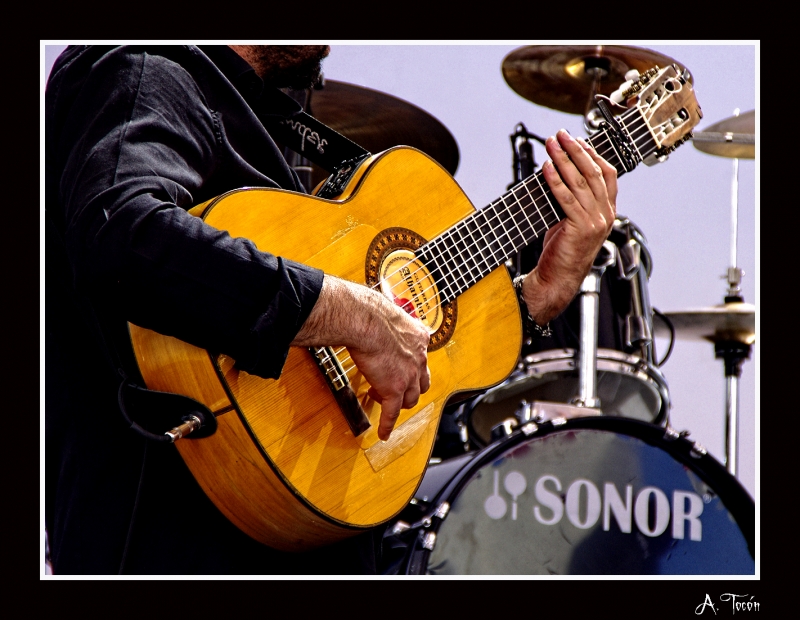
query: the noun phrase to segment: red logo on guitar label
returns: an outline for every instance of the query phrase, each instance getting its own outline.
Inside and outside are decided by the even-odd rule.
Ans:
[[[394,303],[400,307],[410,315],[414,318],[418,318],[413,304],[411,300],[404,298],[394,297]]]

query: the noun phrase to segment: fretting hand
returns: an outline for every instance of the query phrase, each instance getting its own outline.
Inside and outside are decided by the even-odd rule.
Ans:
[[[562,312],[578,292],[596,257],[611,231],[616,216],[617,170],[605,160],[583,139],[575,139],[562,129],[555,136],[547,139],[546,148],[551,159],[543,165],[542,172],[554,196],[563,209],[566,217],[547,231],[544,240],[543,251],[537,265],[524,279],[522,293],[531,316],[542,327]]]

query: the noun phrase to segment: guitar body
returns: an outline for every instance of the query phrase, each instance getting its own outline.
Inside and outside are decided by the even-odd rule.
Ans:
[[[350,384],[372,426],[355,437],[310,350],[292,347],[280,379],[262,379],[235,368],[234,360],[130,324],[131,341],[140,370],[149,389],[186,395],[207,405],[217,416],[218,429],[212,436],[177,441],[175,445],[206,494],[228,518],[251,537],[277,549],[297,551],[328,544],[390,520],[410,502],[427,467],[443,407],[453,394],[488,388],[504,380],[514,368],[520,350],[522,333],[518,303],[507,270],[501,265],[457,297],[440,342],[428,352],[432,386],[413,409],[402,411],[390,439],[384,443],[376,437],[380,406],[367,396],[368,384],[358,372],[349,376]],[[397,146],[364,162],[336,201],[286,191],[260,188],[236,190],[191,210],[209,225],[254,242],[259,249],[318,268],[343,279],[366,284],[374,249],[390,238],[395,248],[407,238],[431,240],[476,211],[459,186],[440,165],[418,150]],[[410,251],[419,242],[408,241]]]

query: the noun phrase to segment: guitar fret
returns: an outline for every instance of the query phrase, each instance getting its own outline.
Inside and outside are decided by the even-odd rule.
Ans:
[[[535,199],[534,202],[540,214],[540,216],[547,229],[549,229],[550,225],[557,223],[561,218],[559,215],[550,198],[549,191],[549,186],[546,186],[541,182],[540,175],[536,175],[534,179],[537,183],[537,188],[545,200],[546,204],[550,209],[546,216],[541,214],[538,203]],[[552,216],[553,218],[548,226],[548,217]]]
[[[479,228],[484,238],[488,240],[487,248],[491,253],[495,268],[501,261],[497,260],[498,253],[502,253],[502,249],[498,242],[498,241],[487,215],[487,207],[477,212],[478,213],[474,216],[476,221],[480,219],[483,220],[483,224],[479,224]]]
[[[449,230],[447,234],[450,238],[451,242],[451,248],[455,248],[457,251],[455,254],[449,253],[449,255],[453,271],[456,276],[455,282],[457,286],[456,289],[456,294],[459,294],[468,288],[467,280],[466,282],[463,271],[464,266],[463,261],[463,257],[465,248],[463,243],[463,239],[459,232],[458,227],[454,227]]]
[[[466,252],[462,252],[461,256],[463,264],[466,268],[469,277],[468,281],[470,286],[479,280],[485,274],[478,260],[483,258],[482,254],[475,254],[472,250],[474,243],[472,234],[467,227],[463,225],[458,225],[455,230],[464,243],[463,247]]]
[[[531,181],[538,181],[538,175],[527,179],[517,188],[517,192],[524,191],[521,198],[518,199],[524,213],[529,220],[533,219],[535,223],[531,223],[531,227],[535,239],[539,236],[542,231],[541,224],[544,224],[544,231],[549,227],[544,217],[538,204],[542,197],[546,197],[540,186],[534,186],[534,191],[531,191]],[[539,197],[535,193],[538,188]]]
[[[486,246],[485,241],[479,234],[476,236],[480,231],[474,219],[475,218],[466,218],[463,222],[463,227],[467,232],[471,241],[472,246],[478,250],[475,255],[482,261],[481,271],[484,275],[490,271],[489,262],[487,258],[487,251],[491,250]]]
[[[454,229],[452,228],[446,232],[446,236],[449,237],[450,243],[446,253],[446,259],[451,270],[451,273],[454,277],[450,287],[456,296],[468,288],[458,263],[457,262],[457,254],[452,253],[451,249],[458,246],[455,244]]]
[[[534,238],[539,236],[526,211],[526,203],[530,203],[531,197],[525,184],[521,184],[512,189],[512,194],[520,208],[517,212],[520,216],[517,225],[520,230],[523,240],[531,238],[529,233],[533,233]],[[518,197],[518,192],[522,192],[522,197]],[[525,233],[520,226],[525,227]],[[512,214],[516,221],[517,217]]]
[[[464,226],[459,226],[455,229],[462,241],[464,250],[461,255],[463,263],[467,268],[468,272],[471,276],[480,270],[478,262],[471,249],[471,236]],[[476,281],[473,277],[471,280]]]
[[[497,210],[497,206],[500,201],[496,201],[491,205],[494,211],[496,220],[499,222],[499,226],[502,230],[505,237],[506,241],[501,241],[502,252],[505,260],[511,253],[506,249],[509,244],[513,248],[515,248],[512,235],[514,229],[509,230],[504,223],[506,223],[503,217],[503,213]]]
[[[500,198],[500,202],[502,202],[506,216],[513,226],[512,233],[515,229],[513,243],[514,252],[524,245],[528,237],[523,230],[525,226],[527,219],[524,212],[512,191]],[[513,198],[514,200],[510,205],[507,201],[506,198]],[[517,221],[519,218],[520,222]]]

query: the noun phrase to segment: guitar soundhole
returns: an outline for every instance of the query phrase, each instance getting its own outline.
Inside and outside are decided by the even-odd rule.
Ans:
[[[396,227],[384,230],[377,235],[370,244],[366,258],[365,273],[366,284],[381,291],[410,314],[423,322],[431,332],[429,352],[443,347],[451,338],[455,329],[457,314],[456,300],[442,305],[433,278],[421,262],[413,256],[413,252],[428,241],[409,229]]]

